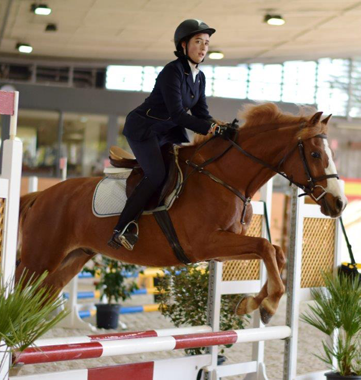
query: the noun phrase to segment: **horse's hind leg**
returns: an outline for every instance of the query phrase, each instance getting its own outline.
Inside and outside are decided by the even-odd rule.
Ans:
[[[237,315],[243,315],[248,314],[259,308],[262,302],[268,295],[268,280],[267,280],[259,293],[255,296],[250,296],[242,298],[240,302],[238,303],[235,311]],[[285,256],[283,250],[279,246],[273,245],[274,249],[275,247],[277,264],[280,275],[281,275],[283,270],[286,263]],[[263,316],[262,320],[263,319],[267,316]]]
[[[53,272],[49,273],[44,282],[45,286],[51,287],[52,291],[50,292],[53,294],[59,294],[62,289],[70,282],[72,278],[80,272],[83,267],[90,259],[96,255],[96,253],[90,250],[83,248],[78,248],[67,255],[65,259],[61,262],[60,266]]]
[[[84,248],[78,248],[68,253],[61,263],[52,271],[50,271],[44,281],[44,286],[51,287],[51,295],[58,294],[64,287],[76,274],[80,272],[82,268],[96,253],[88,249]],[[21,260],[17,268],[17,280],[23,272],[24,269],[28,269],[27,275],[24,281],[27,281],[33,273],[40,275],[41,272],[39,273],[29,270]]]

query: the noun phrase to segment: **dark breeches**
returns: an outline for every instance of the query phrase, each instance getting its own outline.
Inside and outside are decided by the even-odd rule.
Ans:
[[[163,159],[159,142],[157,137],[155,136],[143,141],[139,141],[133,140],[127,137],[127,140],[133,152],[145,174],[145,176],[149,178],[155,188],[159,188],[165,179],[166,173],[165,165]]]

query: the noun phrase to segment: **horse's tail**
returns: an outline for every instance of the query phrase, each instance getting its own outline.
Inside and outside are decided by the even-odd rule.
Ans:
[[[36,191],[38,192],[32,192],[25,195],[20,198],[20,220],[25,217],[26,214],[29,209],[34,203],[36,199],[40,193],[40,191]]]
[[[20,198],[19,222],[18,233],[17,255],[17,259],[19,259],[21,250],[22,242],[22,228],[27,214],[29,210],[36,200],[38,196],[40,193],[40,191],[36,192],[33,192],[25,195]]]

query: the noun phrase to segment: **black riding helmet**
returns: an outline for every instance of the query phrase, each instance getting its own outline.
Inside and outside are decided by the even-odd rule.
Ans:
[[[183,54],[183,50],[181,45],[182,41],[188,42],[190,38],[196,34],[201,33],[206,33],[210,36],[217,31],[213,28],[210,28],[207,24],[200,20],[194,19],[187,19],[180,24],[175,31],[174,40],[176,51],[175,53],[178,57]],[[187,53],[186,55],[187,59],[190,59]]]

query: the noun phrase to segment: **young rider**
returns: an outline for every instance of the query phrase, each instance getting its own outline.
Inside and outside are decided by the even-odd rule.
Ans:
[[[117,249],[123,246],[131,251],[138,239],[136,222],[143,211],[147,203],[155,192],[164,182],[166,175],[166,171],[160,148],[166,143],[179,144],[189,141],[186,129],[205,135],[214,132],[218,126],[209,114],[205,94],[205,75],[198,69],[198,65],[203,62],[208,50],[210,38],[215,30],[202,21],[194,19],[189,19],[182,22],[175,31],[174,40],[176,50],[174,54],[179,58],[167,64],[159,74],[154,87],[148,98],[139,106],[127,115],[123,132],[137,160],[144,172],[144,177],[128,199],[116,225],[111,238],[108,243],[111,247]]]

